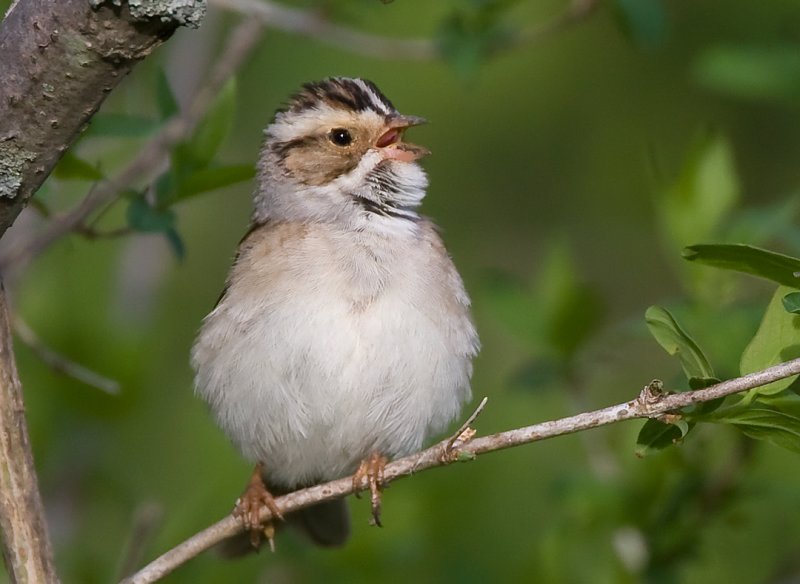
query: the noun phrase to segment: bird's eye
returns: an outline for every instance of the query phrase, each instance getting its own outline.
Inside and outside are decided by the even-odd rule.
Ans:
[[[330,131],[328,136],[330,141],[336,145],[342,147],[348,146],[352,143],[353,139],[350,133],[347,129],[341,128],[335,128]]]

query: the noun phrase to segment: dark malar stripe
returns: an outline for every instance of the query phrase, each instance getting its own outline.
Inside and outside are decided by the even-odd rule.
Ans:
[[[415,214],[399,210],[389,205],[383,204],[357,195],[353,195],[354,201],[366,211],[373,214],[387,217],[391,217],[415,222],[418,218]]]

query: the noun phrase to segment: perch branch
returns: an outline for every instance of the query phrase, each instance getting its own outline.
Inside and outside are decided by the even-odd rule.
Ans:
[[[723,382],[704,389],[668,395],[653,391],[656,384],[650,383],[635,400],[593,411],[473,439],[460,445],[453,453],[447,451],[451,446],[451,439],[447,439],[423,451],[392,462],[385,467],[385,483],[431,468],[444,465],[455,460],[471,460],[478,455],[636,418],[655,418],[693,404],[705,402],[765,385],[774,381],[800,374],[800,358],[761,371]],[[135,574],[124,580],[122,584],[147,584],[159,580],[187,561],[216,544],[243,531],[243,524],[231,514],[193,536],[161,556]],[[276,499],[276,504],[284,514],[321,502],[340,498],[355,492],[351,476],[340,479],[285,495]],[[267,520],[272,516],[266,507],[261,510],[261,520]]]
[[[332,22],[319,11],[298,9],[267,0],[210,0],[211,5],[260,19],[267,26],[291,33],[306,36],[346,51],[375,58],[386,59],[431,60],[441,56],[440,45],[434,40],[422,38],[396,39],[364,32],[354,28]],[[525,29],[513,36],[506,48],[537,42],[566,26],[586,18],[598,4],[598,0],[573,0],[566,9],[545,23]]]
[[[135,183],[154,179],[174,146],[190,135],[225,83],[239,67],[261,38],[263,27],[258,20],[250,20],[242,23],[231,32],[228,44],[203,85],[187,108],[175,117],[171,118],[129,164],[114,177],[97,183],[76,207],[62,215],[54,216],[50,224],[42,231],[0,257],[0,272],[7,270],[10,266],[19,267],[40,253],[61,237],[74,230],[79,230],[89,215],[115,199],[121,191]]]

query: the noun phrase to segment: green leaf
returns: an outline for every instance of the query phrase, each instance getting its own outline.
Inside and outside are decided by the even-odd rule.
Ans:
[[[739,199],[739,181],[736,173],[732,151],[728,140],[719,135],[712,134],[703,137],[693,147],[676,183],[664,191],[659,199],[659,216],[666,234],[672,243],[682,247],[707,238],[714,234]]]
[[[492,1],[479,1],[471,4],[461,3],[455,12],[443,20],[437,33],[437,42],[443,58],[464,78],[474,74],[480,64],[509,41],[512,36],[501,21],[502,14],[512,2]]]
[[[544,338],[549,347],[564,359],[568,360],[598,328],[601,322],[604,310],[602,301],[598,294],[581,279],[573,259],[566,246],[557,244],[549,252],[537,277],[536,300],[535,305],[529,308],[543,312]]]
[[[686,436],[693,426],[682,419],[676,421],[676,423],[667,423],[654,419],[648,419],[642,427],[638,435],[635,451],[636,456],[643,457],[678,443]]]
[[[538,358],[563,362],[571,359],[597,329],[602,319],[604,307],[599,295],[582,280],[565,245],[556,245],[551,248],[535,278],[537,286],[533,287],[507,274],[493,271],[491,279],[486,279],[486,303],[504,325],[524,339]]]
[[[173,252],[178,260],[181,261],[185,258],[185,246],[180,235],[174,227],[169,227],[163,232]]]
[[[692,377],[688,379],[689,385],[692,390],[696,390],[706,388],[721,382],[720,379],[713,377]]]
[[[126,214],[128,226],[137,231],[144,232],[166,232],[173,228],[175,219],[174,212],[168,209],[163,210],[153,207],[146,201],[144,197],[140,196],[135,198],[131,199]]]
[[[800,418],[800,395],[793,393],[789,390],[778,394],[770,395],[758,395],[756,403],[765,405],[772,409],[786,413],[794,416]]]
[[[667,20],[663,2],[659,0],[616,0],[615,5],[617,15],[621,23],[623,30],[637,45],[650,48],[662,45],[667,35]]]
[[[79,180],[94,181],[104,179],[103,173],[93,165],[69,151],[67,151],[59,161],[54,170],[54,176],[63,180]]]
[[[255,168],[251,165],[232,165],[223,167],[207,168],[195,172],[180,182],[174,196],[175,201],[186,199],[205,192],[225,187],[244,181],[252,179],[255,174]]]
[[[758,330],[742,355],[740,365],[740,370],[742,375],[755,372],[788,360],[800,357],[800,316],[787,312],[783,305],[783,299],[788,293],[796,291],[787,287],[779,287],[767,308]],[[779,393],[788,387],[798,376],[780,380],[752,390],[748,395],[769,395]]]
[[[747,436],[760,440],[765,440],[787,449],[800,453],[800,417],[794,414],[765,407],[749,407],[747,408],[736,408],[728,410],[721,410],[710,420],[715,422],[733,425]]]
[[[235,108],[236,87],[235,78],[231,78],[216,97],[214,102],[198,125],[190,139],[177,147],[175,153],[179,166],[191,171],[207,167],[213,159],[231,127],[234,118]],[[182,170],[178,172],[183,175]]]
[[[153,186],[156,202],[156,206],[160,208],[167,208],[176,198],[175,192],[176,186],[175,169],[171,167],[158,176]]]
[[[108,114],[97,114],[91,119],[89,130],[92,136],[101,137],[138,138],[149,135],[159,127],[159,122],[148,118],[126,114],[118,114],[110,113]]]
[[[701,421],[708,415],[717,410],[722,406],[726,399],[726,397],[722,397],[713,400],[696,404],[692,417],[694,420]]]
[[[686,247],[682,253],[684,259],[695,262],[719,268],[741,272],[767,279],[786,286],[800,286],[800,279],[797,275],[800,271],[800,259],[748,245],[742,244],[700,244]]]
[[[790,292],[783,297],[782,302],[785,310],[790,313],[795,314],[800,314],[800,292]]]
[[[667,309],[652,305],[645,313],[646,323],[651,333],[660,345],[671,355],[676,356],[680,359],[683,370],[688,378],[715,378],[713,370],[707,359],[697,344],[680,326]]]
[[[712,48],[704,52],[697,61],[694,70],[696,79],[703,85],[714,90],[743,98],[795,104],[800,103],[800,44],[794,43],[780,45],[744,47],[740,46],[721,46]]]
[[[487,308],[499,323],[528,343],[534,349],[542,347],[543,342],[542,324],[543,316],[536,307],[536,297],[521,279],[511,274],[498,270],[487,270],[481,280],[483,297]]]
[[[177,114],[179,110],[179,105],[172,92],[167,76],[163,70],[159,70],[156,81],[156,98],[161,120],[165,120]]]

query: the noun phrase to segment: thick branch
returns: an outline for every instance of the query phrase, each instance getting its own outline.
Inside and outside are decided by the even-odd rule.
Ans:
[[[61,215],[55,216],[45,229],[0,256],[0,272],[19,266],[37,255],[61,237],[81,226],[88,216],[116,198],[121,191],[133,184],[143,180],[152,181],[162,169],[164,162],[175,145],[190,135],[225,83],[236,71],[261,38],[262,28],[260,21],[250,20],[242,23],[231,32],[229,41],[224,51],[217,61],[206,82],[199,90],[187,108],[167,122],[159,132],[142,148],[134,159],[114,177],[98,183],[76,207]]]
[[[636,400],[569,417],[473,439],[451,450],[452,439],[445,440],[423,451],[392,462],[385,468],[385,483],[431,468],[445,465],[453,462],[472,459],[477,455],[631,419],[657,417],[690,405],[712,400],[765,385],[774,381],[800,374],[800,358],[761,371],[720,383],[705,389],[669,395],[655,394],[648,385]],[[244,531],[242,522],[230,514],[220,521],[198,533],[166,553],[135,574],[124,580],[122,584],[146,584],[157,581],[190,559],[223,540]],[[352,478],[348,477],[291,493],[276,499],[277,506],[285,514],[321,502],[343,497],[354,492]],[[261,510],[261,520],[268,520],[272,516],[266,507]]]
[[[25,412],[21,384],[18,377],[12,346],[9,317],[4,290],[0,286],[0,458],[3,467],[0,473],[0,525],[3,535],[2,540],[5,563],[13,582],[42,583],[58,582],[53,562],[53,556],[45,521],[42,503],[38,487],[25,417]]]
[[[129,11],[128,2],[114,0],[15,0],[0,24],[0,204],[0,237],[4,234],[105,98],[134,65],[164,41],[182,24],[196,25],[204,14],[206,0],[136,0]],[[56,574],[30,447],[21,388],[14,359],[5,294],[0,290],[0,461],[0,524],[6,566],[13,582],[49,583],[59,581]]]
[[[205,0],[139,0],[134,3],[136,15],[132,15],[127,2],[94,0],[16,0],[0,26],[0,172],[0,236],[11,225],[30,197],[42,184],[63,154],[107,96],[136,64],[165,40],[182,24],[197,25],[205,10]]]

